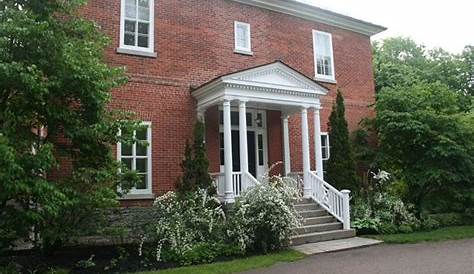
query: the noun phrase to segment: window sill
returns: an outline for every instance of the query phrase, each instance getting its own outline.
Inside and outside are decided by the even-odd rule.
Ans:
[[[155,194],[129,194],[131,193],[122,196],[117,199],[123,201],[130,200],[149,200],[154,199],[156,198]]]
[[[157,57],[157,53],[155,52],[149,52],[145,51],[128,49],[122,48],[117,48],[116,51],[117,53],[122,54],[139,56],[144,57],[152,58],[156,58]]]
[[[251,51],[247,51],[243,50],[234,49],[234,53],[239,54],[251,56],[252,56],[255,54]]]
[[[320,77],[315,77],[314,80],[321,82],[332,84],[337,84],[337,81],[333,79],[324,78]]]

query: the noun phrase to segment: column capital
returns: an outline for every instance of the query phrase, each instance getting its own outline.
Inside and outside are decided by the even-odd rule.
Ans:
[[[238,99],[239,105],[241,104],[245,104],[244,105],[250,100],[246,99]]]
[[[301,109],[300,109],[302,113],[305,112],[309,111],[308,110],[308,106],[301,106]]]
[[[230,106],[231,100],[229,99],[224,99],[223,101],[223,105],[226,106]]]

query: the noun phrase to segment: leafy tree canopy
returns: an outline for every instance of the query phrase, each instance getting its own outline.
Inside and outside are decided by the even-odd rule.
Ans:
[[[474,95],[474,46],[466,46],[464,50],[461,54],[452,54],[440,48],[431,50],[426,49],[423,45],[419,45],[409,38],[398,37],[385,39],[382,43],[376,42],[373,47],[374,55],[374,67],[377,93],[384,87],[409,86],[421,82],[426,82],[430,83],[438,81],[447,85],[451,90],[466,94]]]
[[[474,111],[467,112],[463,110],[465,106],[460,99],[464,95],[452,91],[448,85],[437,82],[431,83],[423,82],[407,86],[384,87],[378,95],[376,108],[377,112],[376,123],[381,151],[387,159],[386,165],[397,171],[397,176],[408,184],[408,195],[411,202],[415,203],[420,211],[424,209],[435,210],[460,210],[473,205],[474,181],[474,129]]]
[[[107,207],[116,204],[116,187],[124,182],[135,183],[137,178],[130,173],[117,174],[118,165],[111,152],[111,145],[119,141],[130,142],[132,136],[116,136],[119,128],[135,128],[137,124],[128,121],[129,115],[106,109],[111,97],[110,90],[124,83],[125,79],[122,69],[110,68],[103,60],[103,50],[109,41],[95,24],[79,17],[76,11],[84,1],[78,0],[63,1],[59,0],[2,0],[0,7],[0,153],[0,250],[20,238],[26,238],[32,230],[41,236],[41,242],[35,243],[44,247],[53,246],[67,239],[81,229],[80,222],[97,208]],[[54,179],[48,175],[58,167],[59,159],[69,159],[71,172]]]

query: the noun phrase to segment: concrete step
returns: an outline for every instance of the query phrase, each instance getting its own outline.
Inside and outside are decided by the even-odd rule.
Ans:
[[[334,240],[339,239],[350,238],[355,236],[355,231],[356,230],[353,229],[349,230],[334,230],[321,232],[317,232],[305,234],[298,235],[291,238],[291,245],[298,245],[310,243],[320,242]]]
[[[312,203],[316,203],[311,199],[307,198],[303,198],[305,199],[302,199],[298,201],[295,202],[295,205],[305,204]]]
[[[342,223],[338,222],[333,222],[335,223],[328,223],[320,224],[305,226],[300,227],[296,229],[297,234],[301,235],[304,234],[312,233],[317,232],[321,232],[335,230],[341,230],[343,227]]]
[[[332,217],[334,216],[327,215],[327,216],[314,217],[306,218],[303,221],[303,225],[306,226],[319,224],[328,223],[337,222],[336,218]]]
[[[304,211],[314,210],[321,209],[321,208],[318,204],[314,203],[305,203],[303,204],[299,204],[295,205],[295,209],[299,212]]]
[[[319,209],[317,210],[300,211],[299,213],[303,218],[307,218],[316,217],[325,216],[329,214],[323,209]]]

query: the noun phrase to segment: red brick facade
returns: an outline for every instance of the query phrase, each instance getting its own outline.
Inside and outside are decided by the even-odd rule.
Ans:
[[[314,76],[312,29],[332,33],[336,78],[337,84],[321,83],[331,90],[326,97],[322,98],[323,108],[321,116],[322,131],[326,131],[328,117],[337,88],[345,95],[347,120],[352,131],[362,118],[374,115],[368,106],[374,102],[374,83],[372,67],[370,37],[361,34],[284,14],[227,0],[155,0],[155,13],[154,40],[157,59],[115,53],[119,43],[120,19],[120,0],[89,0],[89,4],[82,11],[85,16],[99,24],[112,41],[111,47],[106,51],[106,61],[113,66],[126,66],[130,79],[129,84],[113,93],[112,107],[134,111],[140,119],[152,122],[152,150],[153,192],[159,194],[173,189],[178,176],[186,139],[191,138],[193,124],[196,118],[196,103],[191,94],[192,89],[220,75],[279,60],[310,77]],[[282,159],[282,130],[279,112],[267,111],[269,165]],[[219,165],[217,108],[212,108],[206,112],[207,142],[212,171],[218,171]],[[250,23],[253,57],[234,53],[234,20]],[[301,127],[299,115],[290,118],[290,131],[292,170],[301,170]],[[310,131],[312,134],[312,113],[309,112]],[[314,152],[311,161],[314,167]],[[311,151],[314,143],[311,138]]]

